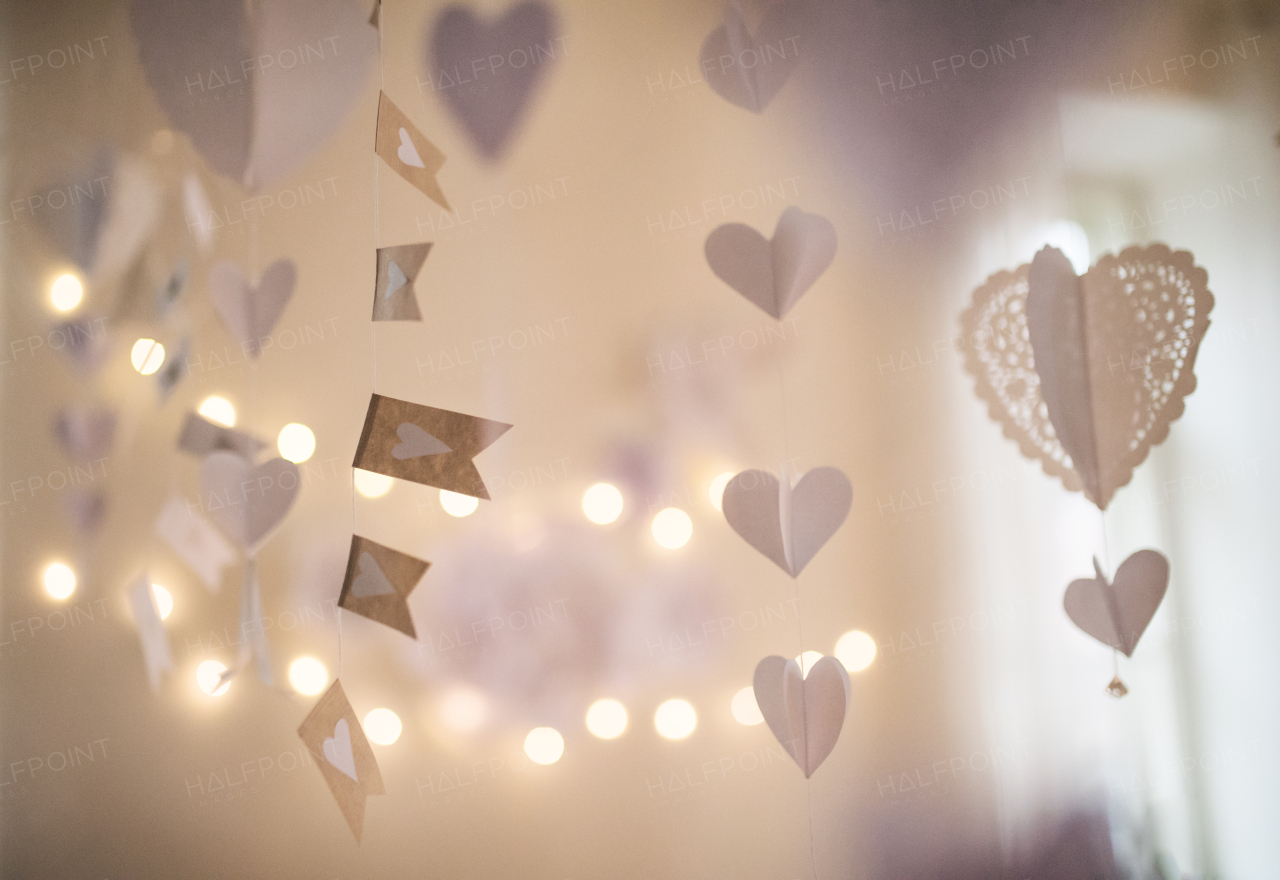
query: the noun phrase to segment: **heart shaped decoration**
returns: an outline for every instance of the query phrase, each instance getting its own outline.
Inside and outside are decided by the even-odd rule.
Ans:
[[[1071,581],[1064,595],[1064,607],[1069,617],[1081,630],[1101,642],[1131,657],[1139,639],[1157,610],[1166,592],[1169,578],[1169,563],[1163,555],[1153,550],[1140,550],[1128,557],[1118,568],[1113,582],[1109,584],[1098,562],[1094,559],[1095,577]]]
[[[107,455],[113,444],[117,422],[116,413],[112,410],[104,408],[68,407],[58,414],[54,423],[54,433],[65,450],[75,459],[82,462],[93,462],[101,459]]]
[[[838,739],[850,700],[851,686],[847,672],[839,661],[826,655],[817,661],[805,676],[796,660],[770,655],[759,662],[754,673],[753,688],[758,707],[772,732],[809,778],[832,751]]]
[[[1195,390],[1194,361],[1215,300],[1207,287],[1207,275],[1190,254],[1157,244],[1104,256],[1083,276],[1077,277],[1062,252],[1046,246],[1029,265],[993,275],[974,293],[973,304],[960,319],[966,344],[965,363],[990,414],[1027,457],[1038,460],[1047,474],[1060,478],[1068,490],[1080,490],[1103,510],[1184,411],[1184,397]]]
[[[417,425],[405,422],[398,425],[397,434],[401,442],[392,449],[391,455],[398,460],[403,460],[432,455],[444,454],[452,451],[450,447]]]
[[[397,263],[391,261],[389,265],[386,287],[383,295],[384,299],[389,299],[407,283],[408,279],[404,272]]]
[[[425,169],[425,165],[418,153],[406,128],[402,127],[399,130],[400,144],[397,150],[397,155],[402,163],[418,168]]]
[[[354,781],[359,781],[357,774],[348,721],[343,717],[335,723],[333,737],[324,739],[322,745],[322,751],[325,758],[330,764]]]
[[[741,7],[735,0],[727,5],[724,25],[709,34],[702,45],[700,59],[703,75],[710,87],[728,101],[757,114],[761,113],[785,83],[797,64],[800,33],[798,26],[799,3],[785,2],[771,6],[753,37],[750,33]]]
[[[452,4],[438,17],[431,35],[431,47],[426,63],[428,81],[465,130],[482,158],[493,161],[505,150],[535,90],[556,58],[564,52],[563,41],[555,39],[556,18],[553,9],[543,2],[521,2],[490,24],[466,7]]]
[[[851,507],[853,490],[849,481],[841,471],[832,467],[820,467],[807,471],[793,487],[789,479],[782,481],[767,471],[750,470],[739,473],[726,485],[722,498],[722,510],[729,525],[753,547],[795,578],[843,523]]]
[[[366,551],[361,553],[358,559],[359,572],[352,582],[351,593],[358,598],[391,594],[396,591],[391,583],[370,553]]]
[[[211,168],[253,189],[273,183],[293,173],[335,133],[363,91],[365,74],[378,49],[378,36],[359,3],[342,0],[266,0],[249,6],[239,0],[134,0],[129,16],[147,79],[173,127],[186,133]]]
[[[261,353],[262,344],[270,335],[292,295],[296,284],[296,267],[290,259],[280,259],[269,265],[256,286],[250,284],[237,264],[228,260],[218,261],[210,270],[208,280],[210,295],[222,321],[229,331],[252,356],[256,357]]]
[[[201,480],[205,509],[227,536],[252,554],[287,514],[296,497],[300,482],[298,465],[283,458],[276,458],[255,467],[247,460],[231,452],[217,451],[207,456],[201,466]]]
[[[704,245],[706,258],[714,273],[746,298],[777,319],[782,319],[831,264],[836,252],[837,240],[835,228],[827,219],[792,206],[786,209],[778,220],[772,240],[767,240],[750,226],[737,223],[724,224],[711,232]]]

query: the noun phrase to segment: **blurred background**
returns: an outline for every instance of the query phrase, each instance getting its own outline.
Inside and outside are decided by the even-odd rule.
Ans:
[[[0,872],[9,877],[468,877],[1267,878],[1280,860],[1280,658],[1275,501],[1280,472],[1266,451],[1280,427],[1277,3],[1001,0],[742,3],[750,30],[783,47],[778,90],[759,114],[729,102],[701,76],[702,42],[726,20],[720,2],[470,4],[462,26],[439,4],[387,0],[370,26],[371,3],[5,3],[0,9],[1,275]],[[1155,241],[1193,252],[1216,298],[1185,414],[1104,514],[1020,455],[974,393],[958,321],[978,284],[1054,243],[1083,271],[1105,253]],[[196,409],[301,462],[298,500],[257,558],[273,684],[245,667],[220,688],[217,673],[238,663],[242,558],[206,551],[204,575],[154,528],[168,502],[200,511],[199,459],[176,448],[184,418]],[[350,468],[371,391],[515,425],[475,461],[493,498],[478,504]],[[849,519],[795,581],[734,535],[718,508],[726,474],[784,464],[839,467],[855,487]],[[830,219],[840,242],[835,260],[784,321],[770,318],[711,273],[702,245],[716,225],[740,221],[768,235],[789,205]],[[763,656],[835,653],[851,671],[852,702],[834,752],[807,782],[741,693]],[[1170,558],[1170,589],[1133,658],[1118,661],[1129,696],[1108,697],[1112,653],[1072,626],[1061,607],[1065,584],[1148,546]],[[358,846],[295,730],[336,675],[370,736],[388,793],[369,799]],[[336,608],[352,532],[433,563],[409,601],[418,640]],[[280,257],[297,264],[297,287],[255,359],[227,329],[208,295],[210,266],[231,259],[253,280]],[[372,154],[380,87],[442,152],[446,212]],[[432,241],[416,284],[422,322],[370,322],[375,248]],[[128,590],[141,577],[154,584],[173,663],[152,691]],[[211,66],[269,37],[274,70]],[[489,58],[537,43],[537,75],[497,71]],[[245,130],[283,159],[244,176]],[[271,88],[294,48],[316,72]],[[189,27],[150,28],[168,7]],[[511,97],[492,126],[485,95]]]

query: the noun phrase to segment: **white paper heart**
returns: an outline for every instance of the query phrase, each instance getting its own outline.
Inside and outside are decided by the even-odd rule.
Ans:
[[[1095,558],[1095,578],[1077,579],[1069,584],[1064,595],[1064,608],[1069,617],[1081,630],[1101,642],[1131,657],[1139,639],[1157,610],[1166,592],[1169,575],[1169,563],[1163,555],[1153,550],[1140,550],[1128,557],[1118,568],[1113,581],[1110,585]]]
[[[228,537],[251,553],[258,548],[289,511],[296,497],[300,482],[298,465],[283,458],[276,458],[255,467],[249,461],[231,452],[219,451],[210,454],[201,465],[202,500],[208,513]]]
[[[397,155],[401,162],[407,165],[419,168],[425,168],[425,165],[419,155],[406,129],[402,127],[399,130],[400,144],[397,150]]]
[[[706,258],[714,273],[746,298],[777,319],[783,318],[823,273],[834,259],[837,247],[836,228],[826,219],[793,206],[786,209],[779,219],[772,240],[767,240],[750,226],[737,223],[724,224],[711,232],[704,245]]]
[[[395,593],[395,589],[372,555],[366,551],[361,553],[358,559],[359,573],[352,581],[351,594],[358,598],[362,598]]]
[[[432,455],[443,454],[452,451],[450,447],[417,425],[405,422],[398,425],[397,434],[401,442],[392,449],[392,456],[398,460],[403,460]]]
[[[296,267],[290,259],[280,259],[268,266],[257,285],[251,285],[235,262],[228,260],[219,261],[210,270],[208,280],[210,294],[215,307],[228,330],[253,357],[260,355],[263,340],[268,338],[292,296],[296,283]]]
[[[794,578],[798,575],[843,523],[851,506],[853,489],[849,481],[841,471],[832,467],[819,467],[808,471],[794,486],[765,471],[749,470],[738,474],[726,485],[722,498],[722,509],[727,522],[741,537]]]
[[[386,288],[384,295],[384,299],[389,299],[407,283],[408,279],[406,275],[398,264],[393,261],[389,264]]]
[[[743,11],[737,2],[729,2],[726,7],[725,24],[708,35],[701,48],[700,59],[703,76],[710,87],[728,101],[757,114],[761,113],[789,78],[798,61],[800,35],[797,2],[784,2],[773,5],[767,12],[754,37],[749,32]]]
[[[322,748],[324,756],[329,763],[354,781],[359,782],[357,774],[349,727],[347,720],[343,718],[337,721],[334,728],[334,737],[323,739]]]
[[[847,672],[837,659],[825,656],[814,663],[806,678],[796,660],[770,655],[757,664],[753,680],[753,688],[758,707],[772,732],[809,778],[832,751],[838,739],[848,707],[851,687]]]

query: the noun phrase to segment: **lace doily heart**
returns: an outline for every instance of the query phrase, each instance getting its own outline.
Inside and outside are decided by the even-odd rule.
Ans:
[[[975,377],[977,394],[987,402],[990,414],[1027,457],[1038,460],[1047,474],[1060,478],[1068,490],[1081,491],[1102,510],[1153,448],[1167,437],[1170,424],[1184,411],[1183,398],[1195,389],[1194,362],[1213,304],[1205,270],[1195,265],[1192,254],[1157,244],[1102,257],[1083,277],[1077,277],[1060,251],[1045,247],[1030,265],[991,276],[974,294],[973,304],[962,316],[967,370]]]

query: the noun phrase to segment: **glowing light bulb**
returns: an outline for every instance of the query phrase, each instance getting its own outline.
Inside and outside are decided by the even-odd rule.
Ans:
[[[683,699],[671,699],[661,704],[655,712],[654,720],[655,726],[659,734],[667,739],[678,740],[689,736],[697,726],[697,716],[693,706]]]
[[[669,549],[676,549],[685,545],[690,539],[692,532],[692,523],[689,517],[684,511],[677,508],[666,508],[654,516],[651,529],[655,540],[663,547]]]
[[[222,676],[227,670],[226,666],[217,660],[209,660],[200,664],[196,671],[196,679],[199,686],[205,693],[214,696],[219,696],[225,693],[229,687],[230,679],[223,681]]]
[[[440,494],[440,503],[444,511],[455,517],[464,517],[469,515],[477,509],[479,503],[477,498],[441,489]]]
[[[735,475],[733,472],[724,472],[715,477],[710,484],[708,490],[708,494],[712,505],[718,511],[722,511],[722,502],[724,490]]]
[[[161,620],[166,620],[171,613],[173,608],[173,599],[171,594],[164,586],[152,582],[151,587],[156,603]]]
[[[354,472],[354,482],[356,490],[366,498],[378,498],[388,493],[393,484],[393,478],[385,475],[356,468]]]
[[[43,574],[43,583],[45,589],[51,597],[60,600],[68,598],[74,591],[76,587],[76,574],[68,565],[58,562],[53,562],[46,567]]]
[[[741,689],[734,696],[731,702],[731,710],[735,720],[744,725],[751,726],[762,722],[763,718],[756,700],[753,687],[749,686]]]
[[[585,492],[582,501],[583,511],[587,518],[594,523],[603,525],[614,522],[621,514],[624,502],[621,492],[613,485],[601,482],[593,485]]]
[[[529,758],[538,764],[547,765],[554,763],[560,759],[564,750],[564,741],[559,732],[552,728],[546,727],[539,727],[530,731],[524,742],[524,749]]]
[[[290,665],[288,673],[290,683],[294,690],[303,695],[314,695],[320,693],[328,683],[328,675],[326,667],[317,659],[307,656],[303,656],[295,659]]]
[[[440,717],[447,726],[460,733],[468,733],[479,729],[487,719],[489,710],[488,702],[482,693],[470,687],[458,687],[447,694],[442,701],[439,708]]]
[[[67,273],[60,276],[54,281],[51,290],[51,302],[58,311],[67,312],[79,305],[83,297],[83,287],[79,279],[75,275]]]
[[[402,731],[402,724],[400,719],[394,711],[386,708],[377,708],[370,711],[365,717],[362,726],[368,738],[378,745],[388,746],[394,744],[398,739]]]
[[[857,672],[865,669],[874,661],[877,651],[876,643],[872,637],[866,633],[858,630],[852,630],[842,635],[835,645],[834,655],[845,667],[848,672]]]
[[[305,425],[298,423],[289,423],[282,428],[278,436],[277,446],[282,457],[294,463],[302,463],[309,459],[315,451],[316,441],[313,432]]]
[[[140,338],[135,343],[131,351],[131,361],[135,370],[144,375],[150,375],[156,372],[164,362],[165,352],[163,346],[158,342],[149,338]]]
[[[204,399],[197,410],[198,414],[211,421],[228,428],[234,427],[237,419],[236,411],[231,402],[220,396],[213,395]]]
[[[799,656],[795,658],[801,669],[803,675],[805,678],[816,662],[821,659],[823,655],[819,652],[813,651],[805,651]]]
[[[625,731],[628,721],[628,715],[625,707],[619,701],[612,699],[601,699],[591,705],[586,715],[586,726],[591,733],[600,739],[613,739],[619,736]]]

